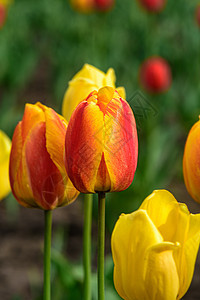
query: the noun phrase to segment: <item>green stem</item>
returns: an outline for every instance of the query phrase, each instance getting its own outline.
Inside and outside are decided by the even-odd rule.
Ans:
[[[44,247],[44,298],[42,299],[46,300],[50,300],[51,298],[51,239],[52,219],[52,211],[50,210],[46,210],[44,211],[45,219],[45,228]]]
[[[103,192],[99,192],[98,195],[98,300],[103,300],[105,299],[104,292],[104,262],[105,242],[105,193]]]
[[[83,251],[83,255],[84,275],[84,300],[91,300],[91,235],[92,217],[92,213],[93,195],[91,194],[85,194],[84,197],[84,222]]]

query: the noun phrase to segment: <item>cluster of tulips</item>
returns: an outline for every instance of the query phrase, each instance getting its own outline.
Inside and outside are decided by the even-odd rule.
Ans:
[[[10,183],[13,194],[19,203],[25,207],[44,209],[45,219],[44,267],[44,300],[50,300],[50,274],[51,218],[53,209],[69,204],[75,200],[80,192],[85,194],[85,208],[87,212],[85,221],[87,242],[84,252],[87,262],[85,266],[84,300],[91,300],[90,277],[90,230],[88,226],[91,213],[92,194],[98,193],[99,202],[98,229],[98,300],[104,300],[104,272],[105,196],[107,192],[123,191],[132,183],[136,168],[138,152],[138,143],[136,125],[133,113],[128,103],[125,99],[125,91],[123,87],[116,88],[114,70],[110,68],[106,74],[92,66],[86,65],[72,79],[65,94],[62,109],[64,117],[58,114],[54,110],[39,103],[33,104],[26,104],[22,120],[16,127],[11,144],[10,140],[4,133],[0,131],[1,155],[1,190],[1,198],[5,197],[9,190],[9,180],[7,174],[9,163]],[[122,214],[116,223],[111,238],[112,254],[114,262],[114,285],[119,295],[126,300],[172,300],[181,299],[189,288],[193,275],[195,263],[200,241],[200,214],[191,214],[184,203],[178,203],[172,194],[165,190],[156,190],[144,200],[139,209],[129,214]],[[200,202],[200,158],[199,154],[200,134],[200,120],[191,129],[186,143],[183,162],[183,169],[186,186],[190,194],[196,201]]]

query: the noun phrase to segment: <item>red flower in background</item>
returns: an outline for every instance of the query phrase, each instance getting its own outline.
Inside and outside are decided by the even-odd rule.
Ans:
[[[113,0],[94,0],[95,6],[97,11],[107,11],[113,7],[115,1]]]
[[[160,93],[164,92],[169,89],[172,79],[170,66],[166,60],[160,57],[151,57],[144,62],[141,67],[139,76],[140,82],[143,88],[147,91],[153,93]]]
[[[198,26],[200,27],[200,4],[199,4],[196,9],[195,14],[196,21]]]
[[[4,24],[6,19],[7,13],[6,7],[2,4],[0,2],[0,28],[2,28]]]
[[[156,13],[161,11],[164,7],[166,3],[166,0],[138,0],[139,2],[142,6],[143,7],[147,10],[151,12],[156,12]]]

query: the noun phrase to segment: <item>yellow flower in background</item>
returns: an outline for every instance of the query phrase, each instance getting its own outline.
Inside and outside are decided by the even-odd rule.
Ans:
[[[69,83],[69,85],[65,93],[63,102],[62,111],[63,116],[69,121],[72,113],[78,104],[88,96],[92,92],[95,90],[97,91],[101,88],[105,86],[109,86],[115,88],[115,83],[116,79],[114,70],[111,67],[106,74],[100,70],[89,64],[85,64],[81,70],[75,75]],[[122,98],[125,99],[125,90],[122,86],[116,89]]]
[[[0,0],[0,4],[6,7],[13,3],[13,0]]]
[[[73,8],[78,11],[82,13],[89,13],[94,11],[94,5],[93,0],[70,0],[70,3]]]
[[[7,135],[2,131],[0,129],[0,200],[1,200],[8,195],[7,194],[10,192],[9,173],[9,161],[11,146],[11,141]]]
[[[165,190],[157,190],[146,198],[138,210],[130,214],[122,214],[117,222],[113,231],[111,240],[112,252],[114,263],[114,282],[116,290],[121,297],[126,300],[172,300],[181,299],[187,291],[190,285],[193,275],[196,258],[199,247],[200,237],[200,214],[192,215],[188,210],[186,205],[182,203],[178,203],[171,193]]]

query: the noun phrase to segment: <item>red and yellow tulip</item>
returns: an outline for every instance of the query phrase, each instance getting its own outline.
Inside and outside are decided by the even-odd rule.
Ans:
[[[70,119],[66,135],[66,168],[69,176],[74,185],[80,192],[87,193],[117,191],[121,191],[129,187],[132,182],[136,168],[137,163],[138,149],[137,131],[133,113],[127,102],[123,100],[115,89],[111,87],[104,87],[97,91],[92,92],[86,99],[79,104]]]
[[[200,237],[200,214],[192,215],[188,210],[186,205],[182,203],[178,203],[171,193],[165,190],[159,190],[154,192],[146,198],[138,210],[130,214],[122,214],[116,224],[113,231],[111,240],[112,252],[114,263],[114,281],[115,287],[120,296],[125,300],[178,300],[182,298],[188,290],[193,276],[195,263],[199,247]]]
[[[20,204],[26,207],[37,207],[46,210],[54,209],[59,206],[67,205],[76,199],[78,192],[74,187],[69,179],[64,166],[64,144],[67,127],[67,123],[63,117],[58,115],[54,110],[39,103],[26,105],[22,121],[17,126],[13,136],[10,160],[10,181],[13,194]]]
[[[88,96],[93,90],[98,90],[104,86],[110,86],[115,88],[115,83],[116,79],[114,70],[111,67],[106,74],[100,70],[89,64],[85,64],[81,70],[75,75],[69,83],[69,86],[65,93],[63,102],[62,111],[63,116],[69,121],[72,113],[78,104]],[[125,99],[125,90],[122,86],[117,89],[121,97]]]
[[[194,200],[200,203],[200,120],[194,124],[189,133],[187,139],[185,146],[184,154],[183,159],[183,172],[185,184],[188,191]]]
[[[9,173],[9,161],[11,146],[11,142],[9,138],[4,132],[0,130],[0,200],[1,200],[8,195],[7,194],[10,192]]]

